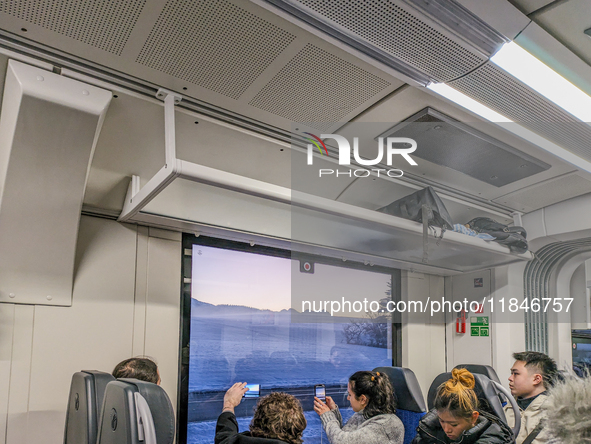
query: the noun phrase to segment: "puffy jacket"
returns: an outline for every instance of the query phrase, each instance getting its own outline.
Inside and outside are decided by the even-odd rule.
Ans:
[[[440,425],[439,419],[436,410],[431,410],[420,422],[417,430],[417,434],[411,444],[447,444],[451,443],[466,444],[514,444],[514,438],[511,429],[496,417],[487,413],[481,411],[475,426],[463,433],[457,441],[450,441]]]
[[[529,434],[535,429],[538,424],[545,416],[545,412],[542,407],[548,397],[546,393],[542,393],[535,399],[531,403],[525,410],[520,409],[521,417],[521,428],[516,440],[517,444],[523,443]],[[532,444],[544,444],[548,442],[549,438],[546,430],[542,429],[537,436],[532,442]],[[513,410],[509,404],[504,409],[507,420],[510,427],[514,427],[515,417]]]

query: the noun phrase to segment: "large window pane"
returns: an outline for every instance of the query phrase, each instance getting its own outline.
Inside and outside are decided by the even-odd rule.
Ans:
[[[236,381],[261,384],[261,396],[274,391],[285,391],[294,395],[301,401],[309,424],[304,436],[306,443],[320,442],[320,421],[312,409],[313,385],[321,383],[326,385],[328,394],[345,410],[348,406],[346,391],[348,377],[357,370],[369,370],[381,365],[392,365],[391,324],[366,324],[343,318],[338,322],[324,322],[329,315],[322,313],[307,313],[305,323],[292,321],[293,273],[299,273],[300,265],[298,260],[193,244],[192,255],[188,417],[188,443],[210,443],[213,439],[216,419],[221,411],[224,392]],[[331,292],[341,298],[345,288],[377,300],[390,296],[391,274],[352,269],[316,263],[314,275],[305,276],[301,281],[297,275],[298,293],[305,286]],[[257,399],[245,399],[236,411],[241,430],[246,432]],[[328,282],[334,282],[332,290],[325,288]],[[353,412],[344,410],[344,416],[348,417]]]

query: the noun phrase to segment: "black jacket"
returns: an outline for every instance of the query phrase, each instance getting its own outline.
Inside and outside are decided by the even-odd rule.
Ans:
[[[513,444],[515,443],[512,431],[507,425],[494,416],[481,411],[478,420],[474,427],[464,432],[462,436],[453,443],[464,444]],[[411,444],[449,444],[451,442],[441,427],[436,411],[432,409],[419,423],[416,436]]]
[[[250,435],[250,432],[239,433],[238,423],[234,414],[230,412],[223,412],[218,418],[216,426],[215,444],[286,444],[284,441],[259,437],[254,437]]]

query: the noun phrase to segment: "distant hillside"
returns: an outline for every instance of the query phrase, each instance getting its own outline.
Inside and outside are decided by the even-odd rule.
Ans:
[[[241,305],[229,305],[227,304],[215,305],[192,298],[191,301],[192,317],[197,318],[201,317],[218,318],[252,317],[255,319],[263,320],[270,317],[280,320],[284,320],[288,322],[307,323],[346,323],[354,321],[360,322],[359,319],[340,317],[331,317],[329,312],[308,312],[302,313],[292,308],[282,310],[278,312],[270,310],[264,310],[252,307]]]

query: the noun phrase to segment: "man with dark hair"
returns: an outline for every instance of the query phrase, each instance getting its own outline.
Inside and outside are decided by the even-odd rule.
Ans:
[[[132,378],[160,385],[161,380],[157,365],[154,361],[148,358],[141,358],[138,357],[127,359],[117,364],[112,373],[115,378]]]
[[[215,444],[303,444],[302,436],[307,424],[300,402],[293,396],[286,393],[275,392],[259,399],[253,418],[250,424],[250,432],[239,433],[238,425],[233,409],[240,404],[243,396],[248,390],[245,383],[236,383],[225,393],[222,413],[218,419],[216,427]]]
[[[511,375],[509,379],[509,387],[519,406],[521,415],[521,428],[516,440],[516,444],[543,444],[548,442],[548,436],[544,429],[545,415],[542,406],[548,398],[547,391],[553,384],[558,372],[555,361],[543,353],[528,351],[529,352],[514,353],[512,357],[516,360],[511,370]],[[510,427],[514,426],[515,419],[513,410],[509,403],[505,408],[505,413]]]

